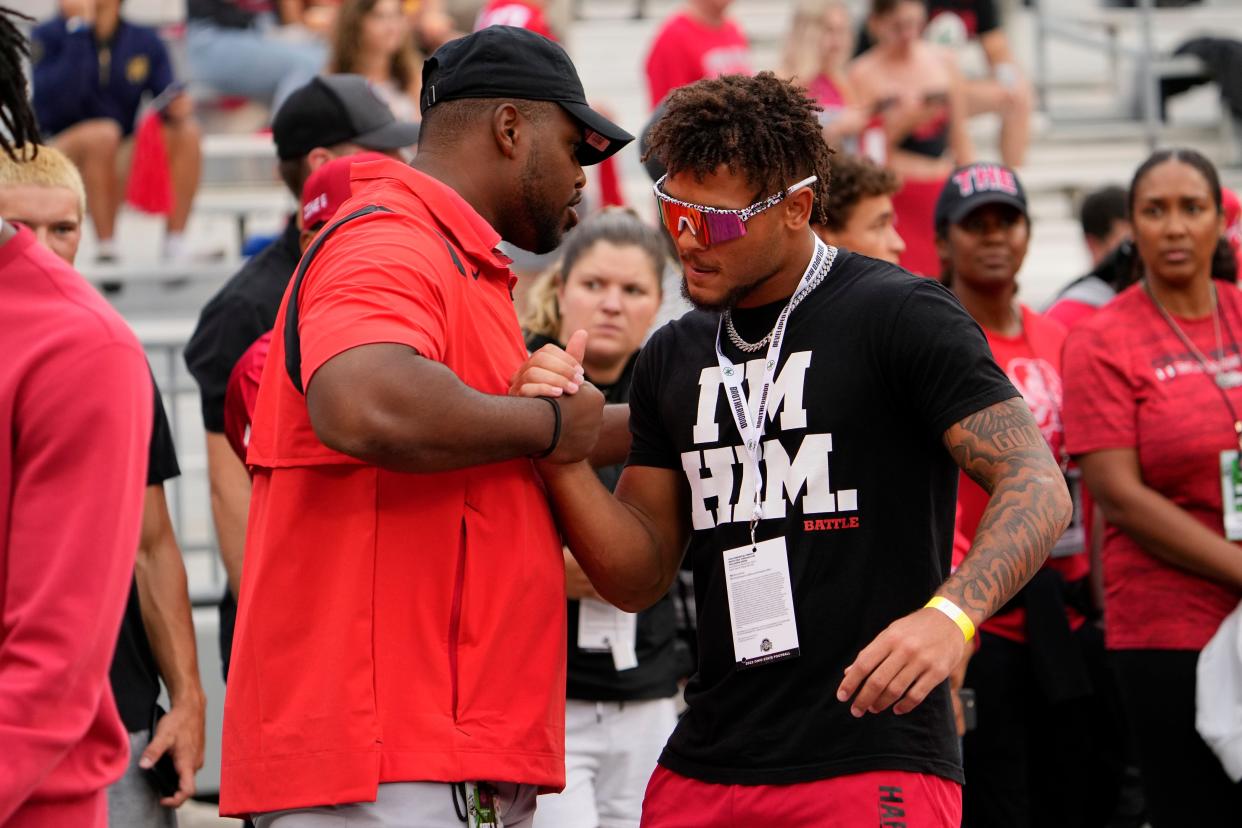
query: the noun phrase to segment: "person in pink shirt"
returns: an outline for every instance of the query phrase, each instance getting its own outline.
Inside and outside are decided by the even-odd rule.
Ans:
[[[729,74],[752,74],[747,38],[738,25],[726,15],[732,0],[687,0],[685,7],[668,18],[658,32],[646,61],[645,68],[651,106],[653,111],[672,90],[698,80]]]
[[[1119,740],[1120,722],[1111,731],[1099,689],[1105,674],[1102,634],[1089,620],[1098,614],[1091,602],[1083,528],[1077,507],[1072,524],[1055,542],[1049,559],[1016,596],[980,627],[979,644],[964,675],[965,685],[977,693],[978,726],[963,735],[963,756],[968,782],[963,795],[963,827],[1064,828],[1104,825],[1115,800],[1121,764],[1112,749]],[[1025,192],[1012,168],[980,162],[952,172],[935,206],[935,228],[942,278],[985,334],[994,359],[1024,397],[1045,442],[1059,462],[1071,493],[1076,501],[1081,477],[1064,450],[1061,354],[1067,331],[1058,323],[1040,315],[1018,301],[1018,274],[1026,255],[1032,229]],[[987,528],[985,512],[990,494],[964,471],[959,477],[954,566],[966,558],[980,531]]]
[[[121,318],[81,276],[38,242],[30,230],[3,222],[0,226],[0,375],[0,427],[7,431],[0,462],[0,632],[0,823],[8,828],[59,826],[102,828],[107,824],[105,787],[122,775],[128,758],[128,740],[108,684],[108,672],[133,569],[141,522],[148,440],[152,423],[151,382],[142,347]],[[0,151],[15,157],[40,138],[21,70],[27,47],[8,10],[0,8],[0,119],[10,130],[0,133]]]

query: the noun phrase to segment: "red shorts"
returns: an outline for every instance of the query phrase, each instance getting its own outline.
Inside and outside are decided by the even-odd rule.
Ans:
[[[689,779],[658,765],[647,787],[642,810],[641,828],[750,828],[767,825],[803,825],[821,828],[959,828],[962,812],[960,784],[934,775],[899,771],[874,771],[791,785],[731,785],[713,784]]]

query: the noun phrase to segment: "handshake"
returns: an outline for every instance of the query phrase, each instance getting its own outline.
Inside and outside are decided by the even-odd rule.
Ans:
[[[560,432],[552,451],[542,462],[557,464],[575,463],[587,458],[598,443],[603,420],[604,396],[596,387],[585,380],[583,364],[588,334],[580,329],[571,336],[564,350],[554,345],[546,345],[531,355],[510,380],[509,396],[544,397],[552,400],[560,409]]]

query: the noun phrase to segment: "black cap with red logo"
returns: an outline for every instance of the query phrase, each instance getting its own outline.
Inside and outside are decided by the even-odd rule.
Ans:
[[[1019,210],[1025,216],[1029,215],[1025,191],[1016,173],[1009,167],[993,163],[976,163],[955,169],[946,181],[935,206],[934,220],[937,233],[942,234],[949,225],[959,223],[969,214],[980,207],[990,204],[1006,204]]]
[[[598,163],[634,140],[633,136],[590,107],[575,67],[565,50],[552,40],[522,28],[503,26],[491,26],[445,44],[423,63],[421,113],[448,100],[476,98],[501,98],[556,102],[584,128],[584,140],[577,154],[583,166]]]

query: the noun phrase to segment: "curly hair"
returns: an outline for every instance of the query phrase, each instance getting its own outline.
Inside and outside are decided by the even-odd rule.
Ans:
[[[742,175],[765,194],[781,192],[791,184],[814,173],[812,222],[823,223],[826,219],[832,150],[823,139],[817,115],[822,108],[800,87],[766,70],[755,76],[731,75],[700,81],[677,89],[666,99],[664,115],[651,127],[648,149],[644,159],[655,157],[672,174],[710,175],[723,165],[732,173]]]
[[[895,194],[901,185],[895,173],[874,163],[867,158],[845,154],[836,154],[831,161],[832,179],[831,193],[826,205],[824,225],[833,232],[839,232],[845,229],[857,204],[864,199]]]

